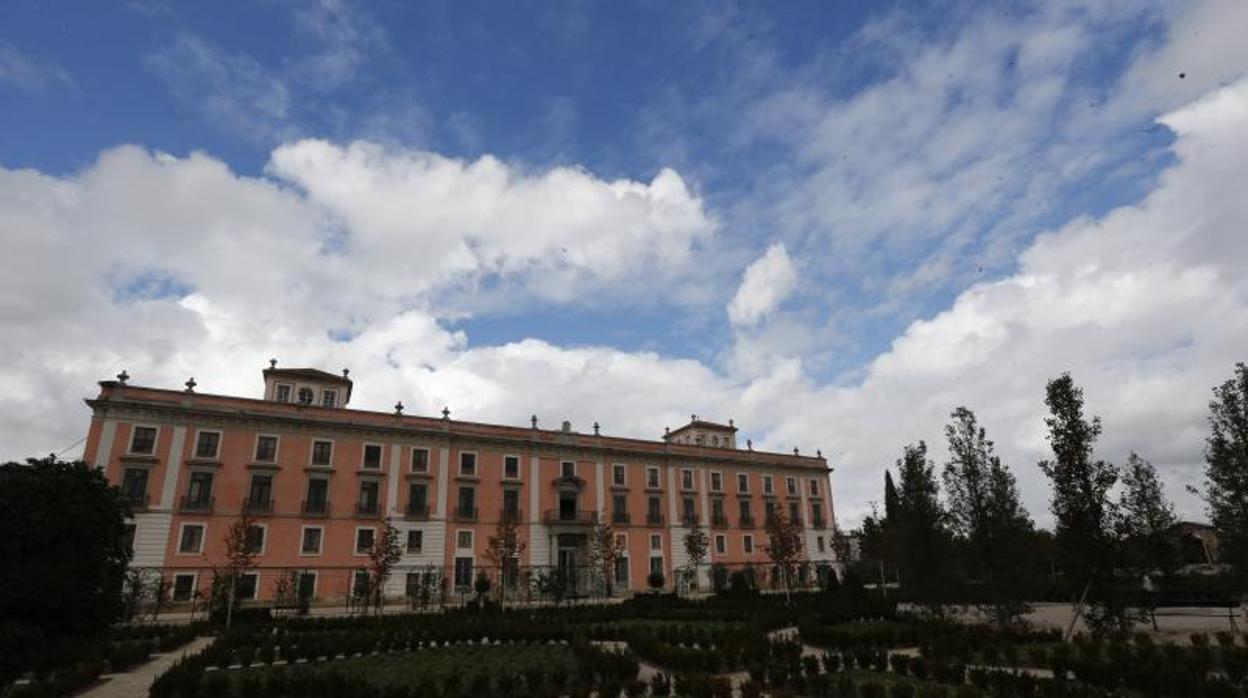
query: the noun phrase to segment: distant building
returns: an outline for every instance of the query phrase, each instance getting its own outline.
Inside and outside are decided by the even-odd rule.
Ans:
[[[1219,541],[1216,530],[1211,525],[1188,521],[1183,521],[1174,525],[1169,531],[1178,543],[1184,564],[1213,566],[1219,563],[1218,548]]]
[[[367,579],[367,555],[388,517],[398,529],[404,557],[386,592],[395,597],[435,569],[455,589],[468,589],[484,565],[487,542],[502,517],[517,521],[526,547],[517,567],[575,569],[585,561],[587,532],[596,521],[610,521],[624,554],[615,569],[616,589],[644,590],[649,572],[663,572],[670,585],[674,571],[687,563],[682,539],[691,525],[707,526],[710,543],[708,562],[732,566],[768,563],[764,519],[777,510],[804,525],[806,556],[813,562],[832,562],[834,510],[826,460],[822,457],[736,449],[736,427],[695,419],[657,441],[615,437],[575,431],[567,421],[558,430],[539,429],[536,416],[528,426],[506,426],[423,416],[349,409],[353,384],[346,371],[339,375],[313,369],[279,369],[274,361],[264,372],[263,399],[195,393],[193,380],[184,391],[135,386],[124,376],[100,383],[100,394],[86,403],[94,410],[84,455],[122,489],[132,508],[133,566],[162,571],[180,601],[207,589],[209,568],[224,559],[226,530],[245,510],[254,517],[258,567],[244,582],[244,597],[268,598],[278,578],[295,570],[301,594],[318,599],[343,598]]]

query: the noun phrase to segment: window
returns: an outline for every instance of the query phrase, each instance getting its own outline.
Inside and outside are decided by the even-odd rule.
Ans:
[[[690,469],[682,469],[682,489],[690,490],[694,488],[693,481],[693,471]]]
[[[766,501],[765,504],[765,518],[769,521],[775,518],[776,509],[776,505],[774,501]]]
[[[462,476],[476,476],[477,456],[475,452],[460,452],[460,463],[459,474]]]
[[[519,490],[514,488],[510,488],[503,491],[503,516],[512,520],[518,520],[520,511],[519,496]]]
[[[359,569],[354,571],[352,579],[352,595],[357,598],[363,598],[368,596],[369,590],[369,572],[365,569]]]
[[[202,552],[204,537],[204,524],[183,524],[179,538],[179,546],[178,550],[179,554],[199,554]]]
[[[236,588],[236,598],[240,600],[254,600],[257,596],[259,585],[259,574],[254,572],[240,574]]]
[[[737,485],[739,493],[749,493],[749,484],[748,475],[745,473],[739,473],[737,477]]]
[[[304,387],[297,391],[299,405],[309,405],[313,404],[314,394],[310,388]]]
[[[218,455],[221,437],[221,432],[206,431],[202,431],[198,433],[195,451],[195,457],[202,459],[215,459]]]
[[[371,528],[356,528],[355,554],[367,554],[374,547],[375,533],[375,529]]]
[[[649,541],[650,545],[650,550],[655,551],[662,551],[662,542],[661,535],[657,534],[652,534]]]
[[[421,448],[413,448],[411,454],[411,472],[418,473],[424,473],[428,472],[429,466],[429,450]]]
[[[626,470],[624,464],[613,464],[613,484],[617,486],[625,486],[626,482]]]
[[[335,407],[337,392],[334,390],[323,390],[322,395],[322,406],[328,408]]]
[[[518,456],[505,456],[504,459],[503,477],[507,479],[518,479],[519,477],[520,460]]]
[[[463,486],[458,489],[458,503],[457,514],[460,518],[469,519],[476,519],[475,494],[475,488],[470,486]]]
[[[565,478],[572,478],[576,476],[576,463],[573,461],[561,461],[561,476]]]
[[[276,384],[274,400],[278,402],[287,403],[291,401],[292,386],[289,384]]]
[[[428,511],[427,498],[427,485],[424,483],[410,483],[408,497],[408,513],[415,515],[427,515]]]
[[[751,554],[754,552],[753,537],[750,533],[743,536],[743,552],[747,554]]]
[[[474,532],[471,530],[458,530],[456,536],[456,547],[459,549],[465,549],[469,550],[473,549]]]
[[[423,547],[423,531],[419,530],[409,530],[407,534],[406,549],[408,554],[421,554]]]
[[[719,445],[719,438],[717,435],[713,435],[712,438],[712,446],[718,447]]]
[[[627,509],[627,497],[623,494],[614,494],[612,497],[612,523],[627,524],[629,520]]]
[[[364,515],[370,515],[378,513],[379,507],[379,483],[373,479],[360,482],[359,497],[357,504],[357,513]]]
[[[627,554],[627,535],[622,533],[617,533],[615,536],[615,545],[620,554]]]
[[[252,513],[266,513],[272,510],[272,476],[265,474],[255,474],[251,478],[246,506]]]
[[[313,442],[311,464],[315,466],[323,466],[327,467],[331,465],[333,444],[331,441],[322,441],[318,440]]]
[[[648,498],[648,504],[647,515],[649,523],[661,523],[662,519],[661,512],[661,505],[660,498],[656,496],[652,496]]]
[[[711,501],[712,513],[712,523],[716,525],[726,525],[726,518],[724,512],[724,507],[722,499],[717,498]]]
[[[454,564],[454,584],[457,589],[466,589],[470,587],[472,583],[472,579],[473,557],[456,557]]]
[[[716,553],[721,555],[726,554],[726,537],[722,534],[717,534],[715,537],[715,547]]]
[[[697,522],[694,499],[691,497],[685,497],[682,501],[683,521],[688,524],[696,524]]]
[[[765,475],[762,477],[763,487],[763,494],[773,494],[773,488],[772,477],[769,475]]]
[[[814,497],[818,497],[820,495],[819,486],[819,481],[816,479],[810,479],[809,482],[809,492],[810,496]]]
[[[255,461],[259,463],[271,463],[276,461],[276,457],[278,444],[278,437],[269,435],[261,435],[257,437],[255,456]]]
[[[127,503],[133,505],[146,503],[149,472],[147,468],[128,468],[124,471],[122,487],[123,496]]]
[[[191,600],[194,593],[195,587],[196,575],[192,573],[174,574],[173,581],[172,600],[176,602],[183,602]]]
[[[302,537],[300,551],[300,555],[318,555],[322,552],[323,529],[318,526],[314,527],[304,527],[302,530]]]
[[[742,522],[748,522],[752,520],[751,507],[750,501],[747,499],[743,499],[739,501],[739,516]]]
[[[710,475],[710,486],[712,491],[717,492],[723,491],[722,473],[716,472],[712,472]]]
[[[647,487],[654,488],[660,488],[659,473],[659,469],[656,467],[647,467]]]
[[[311,478],[308,482],[307,496],[304,508],[305,513],[322,514],[328,514],[328,480],[324,478]]]
[[[627,555],[621,554],[614,559],[614,581],[616,585],[622,588],[627,588],[629,585],[629,561]]]
[[[130,453],[140,455],[151,455],[154,453],[157,431],[155,427],[150,427],[136,426],[133,431],[130,450]]]
[[[798,492],[796,478],[792,477],[786,477],[786,491],[789,496],[797,496]]]
[[[246,548],[252,555],[261,555],[264,553],[267,529],[265,525],[253,524],[248,528],[245,540]]]
[[[297,592],[300,602],[313,600],[315,594],[317,575],[316,571],[304,571],[299,574]]]
[[[651,574],[657,573],[659,574],[663,574],[663,557],[661,556],[652,555],[650,558],[650,563],[649,568]]]
[[[194,471],[190,475],[186,499],[188,507],[201,508],[209,506],[211,502],[213,476],[212,472]]]
[[[801,516],[799,508],[799,503],[796,501],[789,501],[789,518],[791,522],[801,522]]]
[[[381,467],[382,453],[382,446],[375,444],[366,444],[363,448],[363,456],[362,467],[369,469],[378,469]]]
[[[825,542],[823,536],[816,536],[817,549],[819,553],[825,553]]]

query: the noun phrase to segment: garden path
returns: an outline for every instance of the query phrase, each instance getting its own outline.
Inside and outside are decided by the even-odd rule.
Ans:
[[[213,639],[209,637],[199,637],[183,647],[167,653],[153,655],[153,659],[124,673],[106,675],[101,678],[101,683],[81,694],[80,698],[131,698],[147,695],[150,687],[156,678],[165,671],[176,661],[185,655],[197,653],[206,647]]]

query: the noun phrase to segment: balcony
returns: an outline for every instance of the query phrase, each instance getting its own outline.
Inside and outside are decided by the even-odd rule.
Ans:
[[[253,515],[265,516],[273,514],[273,498],[248,498],[243,500],[243,508],[246,513]]]
[[[686,526],[698,526],[700,522],[700,519],[698,514],[691,512],[685,512],[681,517],[682,524]]]
[[[631,517],[628,511],[615,511],[612,513],[611,520],[612,524],[623,525],[629,525],[631,522]]]
[[[301,511],[304,516],[313,517],[328,517],[331,512],[330,503],[326,500],[309,500],[302,502]]]
[[[409,502],[404,513],[405,520],[428,520],[430,515],[428,504],[425,502]]]
[[[813,518],[811,524],[814,529],[826,529],[826,522],[821,518]]]
[[[504,522],[520,522],[522,518],[521,513],[518,509],[503,508],[500,512],[500,520]]]
[[[354,514],[355,518],[377,518],[380,514],[380,509],[379,502],[375,501],[357,501],[355,505]]]
[[[214,507],[214,498],[210,497],[192,497],[188,495],[184,495],[180,501],[179,510],[185,512],[197,512],[204,513],[211,512]]]
[[[555,509],[544,512],[544,523],[548,524],[569,525],[594,525],[597,521],[597,512],[584,510],[575,510]]]
[[[479,514],[478,509],[474,507],[458,506],[454,512],[454,518],[458,521],[477,521]]]
[[[662,514],[657,512],[648,512],[646,519],[647,526],[660,526],[664,525],[664,518]]]
[[[711,518],[711,526],[718,529],[727,528],[728,526],[728,521],[726,516],[722,514],[713,514]]]
[[[123,499],[127,507],[132,511],[144,511],[148,509],[150,505],[150,496],[146,493],[123,493]]]
[[[739,528],[746,529],[753,529],[755,526],[755,519],[751,516],[740,516],[738,524]]]
[[[800,516],[793,516],[788,519],[790,524],[797,528],[804,528],[804,519]]]

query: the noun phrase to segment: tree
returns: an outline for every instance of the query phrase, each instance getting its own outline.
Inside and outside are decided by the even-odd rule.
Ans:
[[[50,457],[0,464],[0,602],[0,690],[27,669],[44,670],[76,658],[87,645],[102,635],[123,611],[122,589],[131,555],[125,520],[126,508],[119,490],[109,484],[101,471],[80,461],[66,462]]]
[[[942,615],[944,606],[951,596],[952,577],[949,559],[952,553],[952,540],[946,522],[946,515],[938,499],[938,487],[935,476],[935,466],[927,457],[927,445],[922,440],[917,444],[904,447],[902,458],[897,461],[900,483],[897,498],[895,522],[897,562],[903,587],[908,590],[911,599],[927,608],[932,615]]]
[[[247,507],[243,507],[238,517],[227,530],[225,541],[226,558],[225,575],[228,582],[228,596],[226,602],[226,627],[230,628],[238,591],[238,580],[246,573],[255,567],[256,546],[254,544],[255,527],[253,518]]]
[[[966,548],[967,573],[980,590],[978,607],[1003,629],[1016,622],[1028,609],[1026,602],[1032,586],[1027,546],[1033,526],[1029,516],[1021,504],[1015,477],[993,452],[994,447],[972,411],[958,406],[951,415],[952,421],[946,428],[950,457],[942,473],[947,495],[950,526]]]
[[[1172,576],[1178,569],[1178,550],[1169,532],[1177,522],[1173,507],[1166,497],[1154,466],[1132,451],[1121,473],[1123,488],[1118,505],[1118,535],[1122,547],[1121,564],[1138,579],[1157,570],[1167,577]]]
[[[766,551],[783,583],[787,600],[791,600],[791,580],[797,568],[805,559],[802,541],[802,529],[798,522],[789,520],[782,509],[778,509],[766,520],[766,532],[769,538]]]
[[[614,572],[616,563],[621,555],[614,529],[609,523],[602,521],[597,521],[590,530],[587,544],[587,558],[589,567],[600,580],[607,596],[613,596]]]
[[[1233,377],[1214,389],[1214,398],[1210,403],[1210,423],[1211,433],[1206,442],[1206,475],[1205,494],[1209,517],[1219,536],[1219,557],[1234,568],[1241,581],[1248,581],[1248,365],[1237,363]]]
[[[373,544],[368,553],[369,561],[369,581],[372,600],[378,613],[382,612],[384,604],[384,587],[394,568],[398,563],[402,555],[398,531],[387,517],[383,522],[380,534],[374,538]]]
[[[1107,494],[1117,481],[1117,472],[1112,464],[1094,458],[1093,448],[1102,430],[1099,416],[1087,421],[1083,415],[1083,392],[1075,385],[1068,372],[1047,383],[1045,401],[1051,415],[1044,420],[1049,430],[1048,438],[1055,459],[1040,462],[1039,466],[1051,482],[1053,490],[1051,510],[1056,520],[1056,540],[1065,571],[1081,590],[1070,628],[1083,610],[1084,601],[1090,595],[1096,605],[1088,611],[1088,624],[1098,633],[1126,630],[1125,609],[1114,585],[1114,507]]]
[[[893,563],[893,536],[887,518],[880,516],[876,503],[873,502],[871,513],[865,516],[861,527],[860,544],[860,563],[864,566],[870,566],[874,569],[864,570],[864,575],[867,579],[878,576],[878,587],[882,596],[887,596],[886,564]]]
[[[687,573],[696,591],[699,587],[698,571],[705,560],[709,549],[709,540],[704,528],[694,523],[684,536],[683,542],[688,562]]]
[[[513,588],[516,582],[518,560],[526,548],[526,543],[521,539],[517,517],[504,515],[498,521],[494,534],[489,536],[484,554],[487,560],[500,570],[500,603],[507,590]]]

